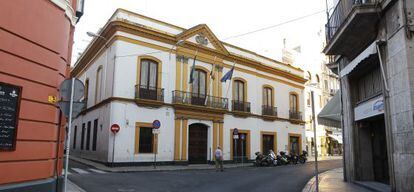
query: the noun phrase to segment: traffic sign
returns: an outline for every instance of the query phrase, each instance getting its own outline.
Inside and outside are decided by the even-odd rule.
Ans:
[[[233,133],[233,135],[238,135],[239,133],[237,128],[234,128]]]
[[[245,139],[245,134],[240,134],[240,139],[243,140]]]
[[[115,134],[120,131],[120,126],[117,124],[113,124],[111,127],[111,131]]]
[[[72,118],[76,118],[80,112],[84,109],[85,105],[85,103],[83,102],[73,102],[72,113]],[[70,108],[70,101],[60,101],[57,103],[65,117],[69,118]]]
[[[153,128],[152,131],[153,134],[159,134],[160,133],[160,129]]]
[[[161,125],[161,122],[158,120],[154,120],[152,124],[153,128],[155,129],[159,129]]]
[[[65,79],[60,85],[59,92],[61,97],[63,101],[69,101],[71,96],[72,80],[73,79]],[[74,91],[73,100],[76,101],[80,101],[80,100],[84,95],[85,89],[84,84],[80,80],[75,78],[74,83]]]

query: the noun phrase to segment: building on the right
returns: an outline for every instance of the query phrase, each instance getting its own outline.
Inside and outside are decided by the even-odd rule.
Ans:
[[[332,57],[332,62],[328,66],[340,76],[341,92],[340,102],[342,109],[341,123],[344,131],[343,141],[344,151],[344,177],[346,181],[365,184],[370,183],[378,186],[382,184],[392,191],[414,191],[414,129],[413,125],[414,117],[414,41],[413,37],[414,25],[414,0],[339,0],[329,15],[326,26],[327,42],[324,53]]]

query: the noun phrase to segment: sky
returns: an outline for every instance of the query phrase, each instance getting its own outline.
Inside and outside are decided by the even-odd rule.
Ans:
[[[207,24],[212,31],[220,40],[277,60],[281,60],[282,46],[285,38],[287,47],[293,47],[298,45],[315,43],[315,36],[319,33],[323,35],[325,31],[323,27],[326,22],[326,7],[325,0],[257,0],[253,1],[243,0],[213,0],[205,1],[181,0],[85,0],[85,5],[84,14],[76,26],[74,47],[72,57],[72,63],[75,62],[79,54],[83,52],[92,38],[86,35],[86,31],[97,32],[105,24],[117,8],[122,8],[156,19],[182,27],[189,28],[199,24]],[[277,25],[293,19],[312,14],[317,12],[321,12],[300,20],[243,36],[233,37],[242,34],[271,26]],[[317,47],[316,53],[321,52]]]

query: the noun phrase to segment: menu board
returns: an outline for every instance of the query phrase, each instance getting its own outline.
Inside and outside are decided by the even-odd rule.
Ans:
[[[0,82],[0,151],[10,151],[15,150],[17,131],[18,120],[19,112],[22,87],[1,82]]]

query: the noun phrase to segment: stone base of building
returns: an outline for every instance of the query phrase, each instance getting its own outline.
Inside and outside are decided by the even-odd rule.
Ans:
[[[33,181],[19,183],[13,184],[8,184],[0,186],[0,192],[48,192],[55,191],[60,192],[58,191],[63,191],[63,184],[64,178],[63,176],[59,176],[56,180],[56,178],[52,178]]]

